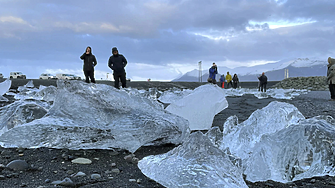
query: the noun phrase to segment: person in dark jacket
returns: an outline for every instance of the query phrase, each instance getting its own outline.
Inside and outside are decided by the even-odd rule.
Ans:
[[[216,83],[216,74],[218,73],[217,71],[217,67],[215,63],[214,62],[212,66],[209,70],[209,77],[208,81],[211,83],[217,84]]]
[[[124,88],[126,88],[126,74],[125,69],[124,69],[127,64],[127,62],[126,58],[122,55],[118,53],[118,49],[115,47],[113,47],[112,50],[113,55],[109,57],[108,66],[113,70],[114,82],[114,87],[118,89],[120,89],[119,84],[119,80],[121,80],[122,86]]]
[[[222,74],[220,78],[220,83],[221,81],[220,87],[224,88],[225,78],[224,74]]]
[[[258,77],[258,78],[260,82],[260,87],[262,93],[264,88],[264,92],[266,92],[267,78],[265,75],[264,71],[260,77]]]
[[[331,94],[331,99],[329,100],[334,101],[335,101],[335,59],[334,59],[330,57],[328,58],[327,73],[327,82],[329,86],[330,96]]]
[[[236,73],[235,75],[234,73],[233,79],[232,77],[233,84],[233,88],[236,89],[237,87],[237,83],[238,85],[239,80]]]
[[[92,54],[92,50],[90,46],[89,45],[86,49],[85,53],[79,58],[82,59],[84,63],[83,65],[83,69],[86,80],[85,80],[88,84],[90,79],[92,83],[97,83],[95,82],[94,73],[94,68],[97,64],[97,62],[96,57]]]

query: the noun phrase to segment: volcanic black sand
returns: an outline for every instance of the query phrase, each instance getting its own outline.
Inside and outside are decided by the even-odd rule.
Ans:
[[[167,152],[175,147],[175,144],[155,147],[143,147],[136,151],[133,157],[128,157],[131,153],[121,150],[77,150],[40,148],[34,149],[14,148],[8,149],[0,147],[0,187],[6,188],[25,187],[34,188],[41,187],[39,188],[55,187],[52,182],[69,178],[73,181],[68,186],[84,188],[90,187],[95,188],[130,188],[143,187],[152,188],[165,187],[143,175],[137,166],[135,158],[141,159],[146,156],[159,154]],[[237,115],[240,123],[245,120],[257,109],[261,109],[273,101],[280,101],[290,103],[296,106],[307,119],[319,115],[330,115],[334,117],[335,113],[335,101],[328,101],[330,92],[324,91],[314,91],[297,97],[292,100],[279,100],[271,98],[263,99],[258,99],[251,95],[245,95],[241,97],[226,97],[230,106],[216,115],[213,122],[213,126],[222,126],[227,118],[232,115]],[[256,188],[273,187],[283,188],[290,187],[305,187],[309,188],[320,187],[335,187],[335,178],[327,176],[306,179],[286,184],[271,181],[251,183],[247,182],[247,186]],[[23,160],[28,163],[29,168],[22,170],[12,170],[4,166],[14,160]],[[79,157],[86,158],[91,160],[92,164],[75,164],[70,161]],[[179,83],[169,83],[172,85],[177,85],[186,88],[193,89],[199,85],[192,83],[182,85]],[[153,87],[146,82],[143,82],[137,87],[145,89]],[[73,177],[80,171],[86,174],[80,177]],[[92,173],[94,177],[91,177]]]

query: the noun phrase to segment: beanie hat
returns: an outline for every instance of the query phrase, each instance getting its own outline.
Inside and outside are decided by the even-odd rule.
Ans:
[[[113,47],[112,50],[112,52],[117,51],[118,51],[116,47]]]

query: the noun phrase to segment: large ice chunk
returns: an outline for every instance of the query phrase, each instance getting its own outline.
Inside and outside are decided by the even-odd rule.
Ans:
[[[1,144],[5,147],[48,147],[78,149],[97,149],[120,148],[135,152],[141,145],[170,143],[178,144],[188,137],[190,131],[187,120],[183,118],[168,112],[155,103],[159,102],[142,97],[130,95],[126,92],[107,85],[99,84],[89,84],[79,81],[67,81],[57,80],[58,87],[55,101],[47,114],[42,118],[26,124],[15,127],[4,133],[0,137]]]
[[[335,120],[329,116],[319,116],[310,119],[302,120],[296,125],[285,128],[272,134],[264,135],[259,142],[255,146],[252,156],[247,161],[245,165],[246,168],[245,173],[249,181],[261,181],[272,180],[285,183],[291,181],[299,180],[305,178],[310,178],[314,176],[324,176],[326,175],[335,176],[335,157],[334,159],[335,147],[334,145],[335,141]]]
[[[204,187],[213,188],[248,188],[243,179],[241,169],[233,165],[227,155],[213,144],[207,136],[198,131],[190,135],[189,139],[184,142],[183,144],[164,154],[146,157],[139,161],[138,166],[142,172],[144,174],[148,177],[169,188],[185,187],[190,188],[197,187],[206,188]]]
[[[224,149],[229,146],[231,152],[235,155],[245,160],[253,150],[254,145],[260,140],[263,135],[267,134],[271,134],[283,129],[289,126],[297,123],[305,118],[297,108],[293,105],[288,103],[273,101],[262,109],[254,111],[247,120],[238,125],[234,125],[237,120],[231,120],[232,122],[225,125],[224,135],[223,140],[224,144],[220,148]],[[225,130],[229,127],[232,127],[233,130]]]
[[[9,79],[5,80],[5,81],[0,83],[0,96],[4,95],[10,88],[11,86],[11,82],[12,84],[11,80],[7,80]]]
[[[0,135],[16,126],[23,124],[28,123],[36,119],[39,119],[43,117],[47,112],[47,110],[42,106],[32,101],[17,101],[11,104],[0,108]]]
[[[191,93],[194,90],[186,89],[171,88],[170,90],[164,91],[158,99],[160,101],[164,103],[171,103],[182,98],[183,97]]]
[[[171,103],[166,109],[168,111],[175,114],[185,118],[189,121],[191,130],[207,130],[211,128],[213,122],[214,116],[220,112],[224,109],[228,107],[228,103],[226,99],[224,90],[220,88],[216,85],[211,84],[207,84],[201,86],[197,88],[191,93],[187,95],[182,98]]]

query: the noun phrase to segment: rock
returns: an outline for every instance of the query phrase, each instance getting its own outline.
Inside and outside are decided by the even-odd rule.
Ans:
[[[101,178],[101,175],[99,174],[92,174],[91,176],[91,180],[92,179],[96,180]]]
[[[0,175],[0,180],[4,180],[5,178],[5,176],[4,175]]]
[[[90,164],[93,162],[89,159],[85,158],[78,158],[73,160],[70,162],[77,164]]]
[[[65,178],[65,179],[61,181],[57,180],[59,181],[54,181],[50,184],[56,185],[59,185],[69,187],[74,187],[75,185],[71,179],[69,178]]]
[[[86,174],[82,172],[78,172],[78,173],[73,176],[76,177],[81,177],[86,176]]]
[[[120,170],[117,168],[111,170],[113,171],[111,172],[116,173],[120,173]]]
[[[8,163],[6,167],[12,169],[12,170],[16,170],[20,171],[21,170],[25,170],[29,168],[29,166],[27,162],[23,160],[13,160],[15,161],[11,161],[9,164]]]

